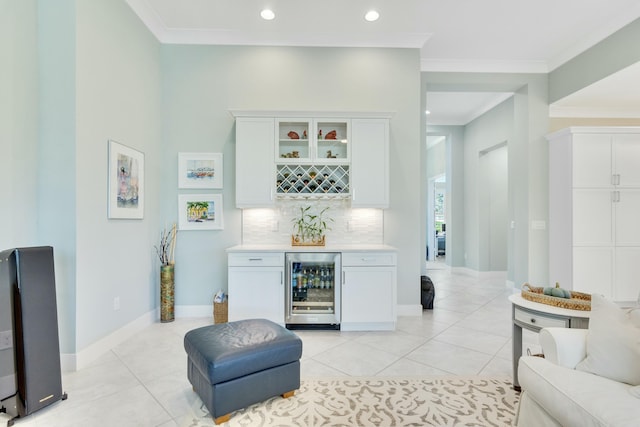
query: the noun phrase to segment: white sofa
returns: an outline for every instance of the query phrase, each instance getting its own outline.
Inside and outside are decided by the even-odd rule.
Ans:
[[[574,368],[587,357],[587,330],[556,328],[545,328],[540,331],[539,340],[546,358],[530,356],[522,357],[519,362],[518,376],[522,391],[519,407],[514,425],[522,427],[562,426],[566,427],[609,426],[640,426],[640,386],[633,386]]]

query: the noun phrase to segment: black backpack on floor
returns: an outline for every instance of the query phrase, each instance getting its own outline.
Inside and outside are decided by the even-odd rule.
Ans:
[[[421,302],[423,309],[433,309],[433,303],[435,295],[435,291],[434,284],[428,276],[423,275],[421,278]]]

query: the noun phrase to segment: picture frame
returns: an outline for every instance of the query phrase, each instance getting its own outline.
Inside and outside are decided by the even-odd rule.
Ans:
[[[182,194],[178,196],[178,210],[179,230],[223,230],[223,203],[221,194]]]
[[[144,153],[110,139],[108,145],[108,219],[144,219],[144,178],[145,174]]]
[[[184,153],[178,153],[178,188],[185,189],[223,189],[223,153]]]

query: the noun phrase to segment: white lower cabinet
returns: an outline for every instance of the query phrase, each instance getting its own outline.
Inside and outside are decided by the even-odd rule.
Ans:
[[[396,322],[396,257],[394,253],[343,253],[342,260],[343,265],[341,330],[347,331],[354,330],[394,330]]]
[[[284,325],[284,253],[232,253],[228,255],[228,293],[229,297],[228,312],[228,321],[234,321],[253,318],[264,318],[280,324]]]
[[[394,330],[396,323],[396,289],[397,279],[396,254],[392,252],[342,252],[341,322],[340,329],[345,331],[368,330]],[[268,252],[228,252],[228,290],[229,300],[228,315],[229,321],[234,321],[252,318],[265,318],[284,325],[285,321],[285,267],[284,252]]]

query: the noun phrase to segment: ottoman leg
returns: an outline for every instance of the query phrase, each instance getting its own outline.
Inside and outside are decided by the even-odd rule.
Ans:
[[[289,398],[293,396],[294,396],[295,390],[291,390],[293,391],[286,392],[282,394],[282,397],[285,398]]]
[[[214,423],[217,425],[224,423],[230,420],[231,414],[227,414],[219,417],[215,418],[214,419]]]

